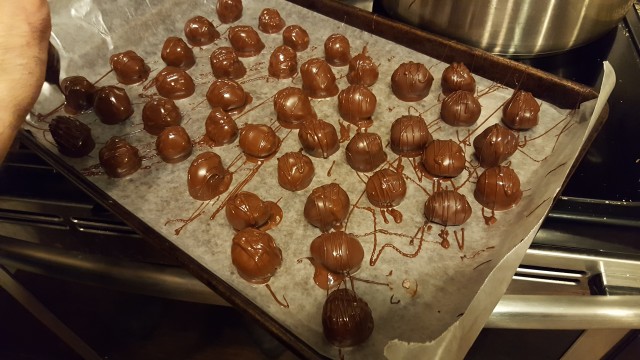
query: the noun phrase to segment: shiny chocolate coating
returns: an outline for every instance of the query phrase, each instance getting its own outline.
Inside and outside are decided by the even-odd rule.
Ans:
[[[434,139],[429,131],[426,123],[422,117],[411,115],[405,115],[395,120],[391,127],[390,133],[390,146],[393,152],[399,155],[409,157],[416,157],[421,155],[426,145]]]
[[[208,45],[220,38],[220,34],[212,23],[206,18],[202,16],[196,16],[186,21],[184,28],[184,33],[188,43],[193,46],[197,46],[199,47]]]
[[[263,32],[269,34],[280,32],[286,25],[280,14],[276,9],[270,8],[264,8],[259,15],[258,22],[259,23],[258,28]]]
[[[510,167],[502,166],[496,166],[487,169],[479,176],[476,185],[474,196],[481,205],[489,209],[498,211],[507,210],[513,207],[519,202],[522,197],[522,192],[520,186],[520,181],[516,173]]]
[[[88,155],[95,147],[95,143],[91,133],[91,128],[75,118],[66,116],[56,116],[51,121],[49,125],[49,129],[60,153],[66,156],[77,158]]]
[[[155,144],[157,153],[162,160],[167,163],[177,163],[186,159],[191,155],[193,146],[188,133],[182,126],[168,126],[157,136]]]
[[[372,117],[377,104],[377,99],[373,92],[363,85],[351,85],[339,92],[338,101],[338,108],[340,116],[346,121],[351,123],[361,128],[369,127],[373,124]]]
[[[155,86],[159,95],[169,99],[178,100],[186,98],[192,95],[195,91],[195,85],[193,80],[187,72],[178,68],[168,66],[159,72],[155,79]]]
[[[131,50],[129,50],[124,52],[111,55],[110,60],[110,64],[115,74],[118,81],[123,84],[128,85],[139,83],[146,80],[150,73],[150,69],[142,58],[138,54]]]
[[[503,116],[502,121],[510,128],[514,130],[528,130],[536,126],[539,120],[538,115],[540,110],[540,106],[536,100],[530,92],[519,90],[517,90],[507,102],[503,105]]]
[[[499,165],[515,153],[518,147],[518,137],[512,131],[505,127],[498,124],[494,124],[486,129],[473,139],[473,146],[475,150],[475,155],[482,167],[487,168]]]
[[[360,268],[364,255],[364,250],[359,240],[343,231],[335,231],[321,234],[313,240],[310,246],[310,251],[312,258],[331,272],[342,274],[354,274]]]
[[[429,174],[439,177],[456,177],[464,170],[466,161],[464,152],[461,146],[452,140],[440,140],[436,139],[429,143],[424,150],[422,157],[422,163]]]
[[[384,147],[381,138],[378,134],[372,133],[357,132],[351,139],[347,145],[345,153],[347,163],[355,170],[361,172],[369,172],[376,169],[387,160],[387,155],[384,151]]]
[[[127,120],[134,112],[130,99],[125,89],[115,86],[107,86],[97,89],[94,98],[94,112],[101,122],[108,125],[113,125]]]
[[[245,280],[254,284],[266,284],[282,264],[282,254],[281,250],[276,244],[272,236],[263,231],[251,228],[247,228],[240,231],[233,237],[231,249],[231,254],[232,262],[240,276]]]
[[[189,193],[194,199],[202,201],[210,200],[227,191],[231,183],[233,175],[223,166],[222,161],[219,155],[213,152],[205,152],[198,155],[192,162],[188,170],[187,182]]]
[[[97,88],[83,76],[71,76],[63,79],[60,83],[60,87],[65,98],[65,104],[67,108],[76,113],[88,110],[92,108],[94,101],[94,95]]]
[[[268,222],[271,215],[271,212],[268,204],[255,194],[250,192],[242,191],[229,198],[225,207],[225,211],[226,217],[230,225],[237,231],[247,228],[258,228]]]
[[[472,213],[471,207],[465,196],[453,190],[439,190],[432,194],[425,203],[424,208],[424,215],[428,221],[440,224],[446,226],[456,226],[464,224],[470,217]]]
[[[269,75],[278,79],[285,79],[292,78],[298,71],[297,67],[298,67],[296,52],[291,48],[285,45],[282,45],[275,48],[270,57],[268,68]]]
[[[298,132],[298,137],[303,148],[310,156],[321,158],[327,158],[338,151],[340,144],[336,129],[333,125],[320,119],[316,119],[303,122]]]
[[[315,174],[315,170],[312,160],[307,156],[299,152],[288,152],[278,158],[278,182],[282,188],[293,192],[302,190],[308,187],[313,179]]]
[[[311,98],[327,98],[332,97],[338,94],[339,89],[336,83],[336,78],[330,66],[325,60],[318,58],[312,58],[301,65],[300,70],[302,81],[302,90]]]
[[[193,51],[180,37],[168,37],[164,43],[161,52],[161,57],[167,66],[171,66],[179,68],[183,70],[187,70],[194,66],[195,60]]]
[[[406,194],[406,183],[402,174],[388,168],[383,168],[373,173],[373,175],[367,180],[366,187],[366,196],[373,206],[380,208],[390,208],[400,205]]]
[[[246,69],[243,63],[239,59],[232,47],[220,47],[215,49],[210,56],[210,63],[214,77],[221,79],[223,78],[236,80],[244,77],[246,73]]]
[[[349,67],[347,75],[347,81],[352,85],[356,85],[371,86],[375,84],[379,76],[378,66],[374,62],[372,58],[367,55],[367,48],[365,47],[362,52],[353,57],[349,62]]]
[[[234,22],[238,20],[242,17],[243,7],[242,0],[217,0],[216,9],[217,14],[218,18],[221,23],[226,24]]]
[[[472,93],[462,90],[458,90],[448,95],[442,102],[440,116],[444,122],[452,126],[472,126],[478,119],[481,112],[481,106],[479,102]]]
[[[454,62],[446,68],[443,72],[441,80],[442,93],[446,96],[456,91],[461,90],[467,91],[471,93],[475,93],[476,85],[475,79],[466,66],[462,63]]]
[[[205,122],[205,133],[207,138],[213,146],[221,146],[233,143],[238,136],[239,131],[236,123],[231,116],[218,107],[212,109]]]
[[[310,224],[318,228],[323,232],[326,232],[333,228],[340,227],[348,214],[350,206],[350,200],[348,195],[337,183],[330,183],[313,189],[307,198],[304,208],[304,217]]]
[[[286,88],[279,90],[274,97],[274,109],[276,113],[279,124],[288,129],[299,129],[303,122],[317,119],[316,113],[309,99],[302,89],[294,87],[286,87]]]
[[[142,118],[144,130],[153,135],[159,135],[166,127],[178,125],[180,124],[182,117],[179,109],[173,100],[169,99],[154,97],[145,104],[142,111]]]
[[[367,303],[361,298],[357,296],[353,290],[344,288],[340,288],[330,293],[324,304],[322,314],[322,323],[324,336],[332,345],[342,348],[356,346],[365,342],[370,336],[373,331],[374,326],[374,322],[371,310]]]
[[[208,90],[206,96],[208,102],[212,108],[219,107],[226,111],[232,111],[242,109],[247,104],[248,96],[240,84],[233,80],[229,79],[218,79],[213,81]]]
[[[228,31],[228,38],[231,45],[239,57],[253,57],[261,53],[265,46],[256,30],[249,26],[233,26]]]
[[[391,79],[391,87],[393,92],[398,99],[407,102],[415,102],[423,99],[429,94],[434,78],[426,67],[421,63],[407,62],[409,63],[402,63],[393,73]]]
[[[325,40],[324,47],[325,55],[325,59],[329,64],[333,66],[340,67],[348,65],[351,58],[350,49],[350,44],[348,39],[344,35],[340,34],[332,34]]]
[[[239,146],[245,154],[255,159],[265,159],[276,153],[279,148],[281,140],[270,126],[259,124],[246,124],[240,131],[239,142]]]
[[[290,25],[285,28],[282,35],[283,37],[283,44],[293,49],[294,51],[299,52],[306,50],[308,48],[310,41],[309,35],[305,29],[298,25]]]
[[[99,161],[106,174],[110,177],[115,178],[120,178],[125,177],[134,173],[141,167],[142,161],[138,149],[130,144],[124,139],[117,137],[112,137],[107,142],[104,147],[99,150]]]

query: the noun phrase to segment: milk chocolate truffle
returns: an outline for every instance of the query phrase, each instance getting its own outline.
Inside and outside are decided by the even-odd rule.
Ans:
[[[144,60],[136,53],[133,51],[129,50],[124,52],[111,55],[110,62],[111,67],[116,75],[118,82],[127,85],[135,84],[143,81],[147,79],[151,69],[146,65]]]
[[[228,38],[231,45],[239,57],[252,57],[258,55],[263,50],[265,46],[257,32],[251,26],[232,26],[228,32]]]
[[[221,146],[233,143],[238,136],[239,131],[236,123],[231,116],[218,107],[212,109],[205,122],[205,134],[207,138],[213,146]]]
[[[274,98],[274,109],[276,113],[279,124],[288,129],[298,129],[305,121],[318,119],[314,109],[311,104],[309,99],[304,93],[302,89],[293,87],[288,87],[278,91]]]
[[[340,116],[346,121],[351,123],[361,128],[365,128],[371,126],[373,122],[372,117],[376,107],[377,101],[376,97],[370,89],[362,85],[351,85],[339,92],[338,101],[338,108]]]
[[[63,79],[60,83],[61,90],[65,98],[66,111],[67,109],[74,113],[77,113],[91,109],[94,101],[94,95],[96,90],[95,86],[84,77],[82,76],[71,76]]]
[[[344,35],[340,34],[331,34],[326,40],[324,44],[325,55],[325,59],[330,65],[338,67],[344,66],[348,65],[351,58],[350,51],[350,44],[348,39]]]
[[[72,117],[64,116],[57,116],[50,121],[49,129],[60,153],[66,156],[77,158],[88,155],[95,147],[95,143],[91,133],[90,127],[76,119]]]
[[[98,89],[95,94],[94,99],[94,110],[96,115],[102,123],[109,125],[117,124],[124,121],[130,117],[134,111],[130,101],[129,97],[124,89],[116,86],[106,86]]]
[[[125,177],[134,173],[141,167],[142,161],[137,148],[131,145],[124,139],[116,137],[112,137],[107,142],[103,148],[99,152],[99,161],[106,174],[110,177],[115,178],[120,178]]]
[[[473,144],[475,151],[475,155],[482,167],[487,168],[499,165],[515,153],[518,147],[518,137],[510,130],[498,124],[494,124],[486,129],[474,139]]]
[[[358,297],[354,291],[350,289],[342,288],[331,292],[325,301],[322,313],[322,318],[323,332],[326,339],[333,345],[337,347],[350,347],[362,344],[370,337],[374,327],[374,322],[371,310],[368,305],[362,298]]]
[[[338,228],[347,217],[350,206],[350,200],[348,195],[337,183],[330,183],[313,189],[311,193],[307,198],[304,208],[304,217],[310,224],[318,228],[323,232],[326,232],[333,228]]]
[[[327,158],[339,150],[339,139],[335,127],[331,124],[320,119],[315,119],[303,122],[298,132],[298,137],[305,151],[310,155],[314,157],[318,157]]]
[[[216,11],[219,19],[221,23],[226,24],[234,22],[240,19],[243,11],[243,7],[242,0],[217,0]]]
[[[497,166],[486,169],[479,177],[477,181],[474,196],[481,205],[489,209],[498,211],[510,209],[518,203],[522,196],[522,192],[520,188],[520,182],[518,176],[511,168],[503,166]]]
[[[275,48],[270,57],[268,68],[269,75],[278,79],[285,79],[292,78],[298,72],[297,65],[298,67],[296,51],[285,45],[282,45]]]
[[[507,102],[503,105],[503,122],[510,128],[514,130],[527,130],[535,127],[538,123],[538,114],[540,110],[540,106],[536,100],[530,92],[519,90],[517,90]]]
[[[232,173],[225,168],[219,155],[212,152],[205,152],[198,155],[192,162],[188,170],[188,174],[187,181],[189,193],[194,199],[202,201],[210,200],[219,195],[227,191],[232,181]]]
[[[406,183],[402,174],[388,168],[384,168],[377,171],[367,180],[366,187],[366,191],[367,197],[373,206],[380,208],[390,208],[400,205],[406,194]]]
[[[202,16],[196,16],[186,21],[184,28],[185,37],[190,45],[199,47],[208,45],[220,38],[220,34],[212,23],[206,18]]]
[[[229,79],[218,79],[213,81],[208,90],[206,96],[208,102],[212,108],[219,107],[226,111],[240,111],[245,107],[249,99],[248,95],[244,90],[240,84],[233,80]]]
[[[231,251],[232,262],[241,277],[248,282],[256,284],[266,284],[282,264],[282,254],[281,250],[276,244],[272,236],[263,231],[251,228],[247,228],[240,231],[233,237]]]
[[[475,93],[476,85],[475,79],[466,66],[462,63],[454,62],[446,68],[443,72],[441,80],[442,93],[446,96],[456,91],[461,90],[467,91],[471,93]]]
[[[391,79],[391,87],[393,92],[398,99],[407,102],[415,102],[423,99],[428,95],[434,79],[428,69],[422,63],[407,62],[409,63],[402,63],[393,73]]]
[[[452,126],[472,126],[478,119],[481,112],[481,105],[472,93],[463,90],[459,90],[452,93],[445,98],[442,103],[440,116],[444,122]]]
[[[243,152],[247,155],[255,159],[265,159],[276,153],[280,145],[280,139],[271,127],[263,124],[247,124],[240,130],[239,145]]]
[[[261,31],[265,33],[270,34],[276,33],[282,30],[286,25],[280,14],[276,9],[270,8],[266,8],[261,11],[258,20],[259,24],[258,27]]]
[[[364,250],[359,240],[343,231],[336,231],[334,232],[324,233],[314,239],[310,246],[310,253],[314,260],[319,263],[331,272],[342,274],[354,274],[360,268],[364,255]]]
[[[362,52],[353,57],[349,62],[349,67],[347,75],[347,81],[352,85],[373,86],[379,77],[378,67],[370,56],[367,55],[367,49],[365,46]]]
[[[189,136],[185,129],[181,126],[168,126],[158,136],[155,143],[157,152],[160,158],[167,163],[178,163],[188,158],[192,152],[192,144]]]
[[[456,226],[464,224],[470,217],[472,213],[471,207],[465,196],[453,190],[439,190],[432,194],[425,203],[424,210],[424,215],[428,221],[440,224],[446,226]]]
[[[179,109],[173,100],[169,99],[154,97],[145,104],[142,111],[142,118],[144,130],[153,135],[159,135],[166,127],[178,125],[180,124],[182,117]]]
[[[271,211],[267,202],[265,202],[254,193],[242,191],[234,195],[228,199],[225,209],[226,218],[231,226],[237,231],[247,228],[258,228],[268,222],[271,215]]]
[[[283,32],[283,44],[293,49],[294,51],[299,52],[306,50],[308,48],[310,40],[307,31],[299,25],[290,25],[285,28]]]
[[[466,161],[464,152],[461,146],[457,143],[451,140],[434,140],[428,144],[423,153],[422,159],[422,163],[429,174],[440,177],[456,177],[464,170]]]
[[[210,63],[214,77],[218,79],[224,78],[236,80],[242,78],[246,73],[246,69],[243,63],[239,59],[232,47],[220,47],[214,50],[210,56]]]
[[[154,80],[156,89],[160,95],[166,98],[177,100],[186,98],[192,95],[195,91],[195,85],[193,80],[187,72],[178,68],[168,66],[161,70]]]
[[[361,172],[369,172],[374,170],[377,168],[387,160],[387,156],[384,150],[381,137],[378,134],[372,133],[357,132],[351,139],[347,145],[345,154],[347,163],[355,170]]]
[[[171,66],[186,70],[190,69],[195,64],[195,60],[193,51],[180,37],[170,37],[165,40],[161,53],[161,57],[167,66]]]
[[[405,115],[395,120],[391,127],[390,136],[390,146],[393,152],[399,155],[409,157],[416,157],[421,155],[426,145],[433,140],[432,136],[429,131],[426,123],[422,117],[411,115]]]
[[[309,186],[314,177],[315,171],[312,161],[309,157],[299,152],[289,152],[278,158],[278,182],[282,188],[293,192],[303,190]]]
[[[301,65],[300,70],[302,81],[302,90],[311,98],[327,98],[332,97],[338,94],[339,90],[338,86],[336,84],[336,78],[330,66],[325,60],[318,58],[312,58]]]

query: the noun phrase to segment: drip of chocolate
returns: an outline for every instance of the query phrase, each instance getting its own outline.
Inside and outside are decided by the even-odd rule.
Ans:
[[[221,23],[226,24],[234,22],[238,20],[242,17],[243,7],[242,0],[217,0],[216,11],[219,19]]]
[[[157,152],[160,158],[167,163],[178,163],[188,158],[192,152],[192,145],[191,140],[186,130],[181,126],[168,126],[158,136],[155,143]]]
[[[244,77],[246,73],[246,69],[243,63],[239,59],[232,47],[220,47],[214,50],[210,56],[210,63],[214,77],[218,79],[226,78],[236,80]]]
[[[149,133],[156,136],[160,134],[166,127],[179,125],[181,121],[182,117],[179,109],[173,100],[169,99],[155,97],[149,100],[143,107],[142,113],[143,129]]]
[[[348,195],[337,183],[330,183],[313,189],[306,201],[304,208],[304,217],[310,224],[318,228],[323,232],[327,232],[332,229],[340,227],[348,214],[350,206],[350,200]]]
[[[534,127],[538,124],[538,114],[540,110],[540,106],[536,100],[530,92],[519,90],[517,90],[507,102],[503,105],[503,116],[502,121],[510,128],[514,130],[528,130]]]
[[[466,66],[462,63],[454,62],[446,68],[443,72],[441,80],[442,93],[446,96],[456,91],[461,90],[467,91],[471,93],[475,93],[476,85],[475,79]]]
[[[161,57],[167,66],[177,67],[183,70],[187,70],[194,66],[195,60],[193,51],[180,37],[170,37],[165,40],[161,53]]]
[[[344,35],[340,34],[332,34],[325,40],[324,47],[325,55],[325,59],[329,64],[333,66],[340,67],[348,65],[351,58],[350,51],[350,44],[348,39]]]
[[[314,177],[315,171],[312,160],[307,156],[299,152],[289,152],[278,158],[278,182],[282,188],[293,192],[303,190],[309,186]]]
[[[139,83],[146,80],[150,73],[150,68],[146,65],[144,60],[136,53],[133,51],[129,50],[124,52],[111,55],[110,62],[111,67],[116,75],[118,82],[127,85]]]
[[[285,22],[282,18],[280,14],[276,9],[270,8],[266,8],[261,11],[258,20],[259,24],[258,27],[261,31],[267,34],[271,34],[279,32],[286,26]]]
[[[91,128],[73,117],[63,116],[57,116],[50,121],[49,129],[60,153],[66,156],[77,158],[87,156],[95,147],[95,143],[91,133]]]
[[[205,133],[207,138],[211,143],[212,146],[221,146],[233,143],[238,136],[239,131],[236,123],[231,116],[218,107],[212,109],[205,122]]]
[[[377,168],[387,160],[387,156],[384,150],[381,137],[377,134],[373,133],[366,133],[360,132],[355,134],[346,146],[346,162],[355,170],[361,172],[369,172],[374,170]]]
[[[302,90],[311,98],[327,98],[332,97],[338,94],[339,89],[336,83],[336,78],[330,66],[325,60],[318,58],[312,58],[301,65],[300,70],[302,81]]]
[[[247,228],[240,231],[233,237],[231,249],[231,254],[232,262],[240,276],[245,280],[254,284],[266,284],[282,264],[282,254],[281,250],[276,244],[272,236],[263,231],[251,228]]]
[[[202,16],[196,16],[186,21],[184,28],[185,37],[190,45],[199,47],[208,45],[220,38],[220,34],[212,23],[206,18]]]
[[[325,301],[322,313],[322,318],[323,332],[326,339],[333,345],[341,348],[346,347],[350,347],[362,344],[368,339],[373,331],[374,323],[371,310],[368,305],[362,298],[358,297],[354,291],[349,289],[343,288],[331,292]]]
[[[142,161],[138,149],[130,144],[124,139],[116,137],[112,137],[107,142],[104,147],[99,150],[99,161],[106,174],[110,177],[115,178],[120,178],[125,177],[134,173],[141,167]]]
[[[370,56],[367,55],[367,49],[365,45],[362,52],[353,57],[349,62],[349,67],[347,75],[347,81],[352,85],[373,86],[379,77],[378,67]]]
[[[406,194],[406,183],[402,174],[388,168],[384,168],[377,171],[367,180],[366,187],[366,196],[373,206],[380,208],[390,208],[400,205]]]
[[[315,261],[325,267],[330,272],[342,274],[354,274],[360,268],[364,255],[364,250],[360,242],[353,236],[342,231],[336,231],[322,234],[314,239],[310,246],[311,255]]]
[[[478,119],[481,112],[481,105],[471,92],[459,90],[448,95],[442,102],[440,116],[444,122],[452,126],[472,126]]]
[[[471,207],[465,196],[453,190],[439,190],[432,194],[425,203],[424,210],[424,215],[428,221],[440,224],[446,226],[456,226],[464,224],[470,217],[472,213]]]
[[[233,175],[222,165],[222,161],[219,155],[213,152],[205,152],[198,155],[192,162],[188,170],[188,174],[187,181],[189,193],[194,199],[202,201],[210,200],[219,195],[227,191],[231,183]]]
[[[292,78],[298,72],[297,67],[298,65],[296,52],[286,45],[282,45],[275,48],[270,57],[268,68],[269,75],[278,79],[285,79]]]
[[[373,123],[372,116],[375,110],[377,102],[376,97],[370,89],[363,85],[351,85],[339,92],[338,101],[338,108],[340,115],[344,120],[362,128],[370,127]]]
[[[340,145],[337,131],[333,125],[320,119],[313,120],[309,120],[302,123],[298,132],[298,137],[305,151],[311,156],[321,158],[327,158],[338,151]]]
[[[102,123],[109,125],[117,124],[126,120],[133,114],[134,110],[125,89],[115,86],[107,86],[97,89],[94,98],[94,111],[96,115]]]
[[[422,163],[429,174],[434,176],[451,178],[457,176],[464,170],[466,161],[464,152],[461,146],[457,143],[451,140],[434,140],[428,144],[423,153],[422,159]]]
[[[265,46],[256,30],[249,26],[232,26],[228,32],[228,38],[231,45],[239,57],[253,57],[261,53]]]
[[[497,166],[486,169],[478,178],[474,192],[474,196],[481,205],[491,210],[500,211],[509,209],[513,207],[519,202],[522,197],[522,192],[520,188],[520,181],[517,175],[511,168],[504,166]]]
[[[226,217],[230,225],[237,231],[247,228],[258,228],[267,223],[271,215],[270,209],[267,203],[262,200],[254,193],[242,191],[230,197],[226,204],[225,211]]]
[[[421,155],[426,145],[434,139],[429,131],[426,123],[422,117],[411,115],[405,115],[395,120],[391,127],[390,136],[390,146],[393,152],[399,155],[407,157],[416,157]]]
[[[233,80],[229,79],[218,79],[213,81],[208,90],[206,96],[208,102],[212,108],[219,107],[226,111],[239,111],[243,109],[248,102],[249,97],[240,84]]]
[[[276,153],[280,145],[281,140],[270,126],[259,124],[246,124],[240,131],[239,142],[239,146],[246,155],[254,159],[262,160],[268,158]]]
[[[96,90],[95,86],[84,77],[82,76],[71,76],[63,79],[60,83],[60,87],[65,99],[66,110],[69,110],[74,113],[77,113],[91,109],[94,101],[94,95]]]
[[[305,29],[298,25],[290,25],[285,28],[283,32],[283,44],[293,49],[297,52],[305,51],[308,48],[310,41],[308,33]]]
[[[274,98],[274,109],[276,113],[279,124],[288,129],[299,129],[303,122],[318,119],[314,109],[311,104],[309,99],[304,93],[302,89],[293,87],[288,87],[278,91]]]
[[[178,68],[168,66],[159,72],[154,81],[156,89],[159,95],[169,99],[178,100],[186,98],[192,95],[195,91],[195,85],[193,80],[187,72]]]
[[[422,63],[407,62],[409,63],[402,63],[393,73],[391,79],[391,87],[393,92],[398,99],[407,102],[415,102],[423,99],[428,95],[434,79],[428,69]]]
[[[510,130],[498,124],[494,124],[486,129],[474,139],[473,144],[475,151],[475,155],[482,167],[487,168],[499,165],[515,153],[518,147],[518,137]]]

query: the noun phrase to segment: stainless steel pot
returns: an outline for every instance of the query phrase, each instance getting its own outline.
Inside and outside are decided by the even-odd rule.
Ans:
[[[563,51],[589,42],[599,37],[615,26],[624,17],[634,0],[383,0],[382,3],[386,11],[396,18],[428,30],[494,53],[506,55],[538,55]]]

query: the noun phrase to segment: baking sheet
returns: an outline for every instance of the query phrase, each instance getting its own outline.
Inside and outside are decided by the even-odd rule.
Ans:
[[[367,255],[357,277],[390,285],[385,286],[355,281],[355,289],[371,306],[377,327],[368,343],[344,352],[348,356],[380,357],[389,341],[388,356],[399,357],[427,341],[434,355],[463,356],[510,281],[511,276],[534,235],[598,114],[592,114],[595,101],[582,104],[580,111],[564,110],[543,102],[539,126],[526,135],[531,140],[512,157],[512,165],[520,177],[525,194],[517,209],[497,214],[497,224],[486,226],[470,182],[462,190],[475,210],[465,229],[465,248],[458,247],[453,232],[461,234],[460,227],[449,227],[449,249],[444,248],[439,234],[443,227],[436,225],[426,234],[419,255],[409,259],[387,248],[375,266],[369,266],[369,256],[389,242],[408,254],[415,252],[420,243],[419,238],[410,246],[409,239],[423,223],[422,207],[426,198],[423,188],[431,192],[431,180],[419,180],[406,158],[403,162],[409,180],[406,200],[396,208],[404,214],[402,223],[385,223],[379,211],[375,213],[378,228],[406,236],[378,234],[376,251],[373,242],[373,217],[369,211],[356,209],[349,221],[348,231],[358,235]],[[309,188],[292,194],[277,185],[275,158],[255,168],[250,162],[235,172],[233,187],[254,171],[256,177],[243,188],[268,200],[277,201],[285,211],[283,223],[269,231],[283,251],[283,265],[270,284],[279,298],[286,297],[291,308],[281,308],[263,286],[253,286],[240,279],[230,262],[230,241],[234,233],[222,214],[210,219],[226,196],[204,207],[204,213],[175,235],[180,223],[170,221],[187,218],[202,205],[188,196],[186,174],[190,161],[201,151],[214,150],[229,164],[242,151],[235,145],[212,149],[197,147],[190,159],[180,164],[168,165],[153,157],[155,138],[141,130],[140,112],[145,100],[140,94],[151,95],[155,90],[142,91],[142,85],[124,86],[135,104],[135,115],[123,124],[112,126],[102,125],[91,112],[78,117],[92,127],[98,148],[87,158],[77,160],[61,157],[81,172],[96,168],[98,149],[112,135],[124,135],[148,157],[142,170],[127,179],[110,179],[103,175],[87,177],[107,194],[237,290],[321,353],[334,358],[339,354],[322,337],[320,314],[326,293],[313,283],[313,266],[296,260],[309,256],[309,243],[321,233],[303,220],[302,207],[312,188],[334,181],[341,182],[354,204],[365,187],[344,160],[344,147],[328,159],[312,159],[317,173]],[[159,54],[163,41],[168,36],[181,36],[185,20],[201,14],[218,24],[213,2],[188,3],[169,0],[131,4],[127,1],[94,4],[90,1],[63,1],[52,3],[54,38],[62,56],[63,76],[79,74],[95,81],[109,71],[108,55],[130,49],[144,57],[155,73],[163,67]],[[323,56],[322,44],[327,36],[338,31],[350,39],[353,55],[366,45],[371,56],[379,63],[380,79],[372,88],[379,101],[371,130],[388,140],[390,124],[400,115],[421,113],[437,139],[458,139],[467,136],[467,129],[453,129],[439,120],[439,77],[447,64],[285,2],[275,1],[245,1],[244,17],[236,23],[257,26],[257,15],[265,7],[276,7],[288,24],[300,24],[310,32],[311,48],[299,54],[299,64],[310,58]],[[239,127],[246,123],[274,124],[275,118],[270,98],[280,87],[301,86],[300,79],[278,81],[264,78],[270,50],[281,44],[281,34],[260,34],[267,47],[257,58],[242,59],[249,72],[241,82],[254,99],[246,112],[235,117]],[[224,36],[213,45],[194,49],[198,65],[189,71],[197,84],[196,95],[177,102],[184,115],[183,124],[194,140],[204,135],[204,121],[210,110],[204,96],[212,79],[207,57],[215,47],[229,44]],[[391,93],[388,79],[397,66],[406,61],[419,61],[429,67],[436,80],[429,96],[422,102],[411,104],[400,102]],[[486,127],[500,121],[500,107],[513,91],[476,76],[483,109],[478,125],[471,128],[471,139]],[[339,127],[337,98],[312,101],[319,117]],[[55,89],[45,87],[34,111],[45,114],[60,104],[63,98]],[[295,130],[278,129],[278,135],[284,139],[279,154],[300,149]],[[56,152],[47,133],[36,130],[47,125],[31,116],[29,128],[44,146]],[[346,87],[346,67],[334,69],[341,89]],[[115,77],[111,73],[98,84],[116,84]],[[468,177],[466,172],[453,182],[461,184]],[[371,206],[364,196],[358,205]],[[472,148],[467,146],[467,159],[472,159]],[[390,161],[397,158],[387,147]],[[217,28],[223,34],[228,25]]]

